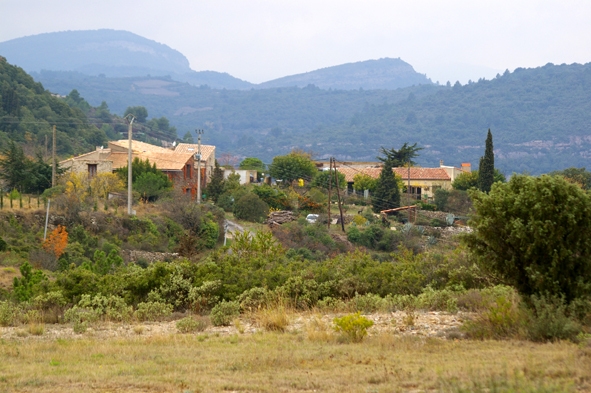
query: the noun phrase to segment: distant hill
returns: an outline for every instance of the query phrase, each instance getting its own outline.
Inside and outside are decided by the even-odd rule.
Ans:
[[[301,74],[284,77],[259,84],[257,88],[294,87],[304,87],[311,84],[323,89],[355,90],[360,88],[369,90],[378,89],[394,89],[417,85],[433,83],[424,75],[417,73],[411,65],[399,59],[384,58],[377,60],[371,60],[340,65],[321,69]]]
[[[192,70],[186,57],[179,52],[167,46],[126,31],[102,29],[101,30],[67,31],[42,34],[14,39],[0,43],[0,55],[6,57],[9,63],[17,65],[30,73],[44,71],[72,71],[91,76],[124,77],[134,77],[150,75],[157,76],[170,76],[177,80],[190,83],[197,86],[205,84],[215,88],[224,88],[239,89],[250,88],[251,84],[226,74],[213,71],[196,72]]]
[[[106,99],[112,111],[122,114],[127,106],[143,105],[147,108],[151,116],[166,116],[182,135],[197,128],[205,129],[204,142],[218,145],[218,151],[258,157],[269,163],[274,156],[298,148],[313,152],[317,158],[334,157],[345,160],[374,160],[381,146],[396,147],[406,142],[416,143],[425,148],[417,161],[422,165],[438,165],[440,159],[451,165],[470,161],[475,168],[483,152],[487,129],[492,128],[497,166],[507,173],[527,171],[536,174],[573,166],[589,166],[591,155],[591,63],[588,64],[552,65],[531,69],[518,69],[491,80],[482,80],[476,83],[450,86],[422,85],[393,90],[324,90],[315,86],[245,90],[219,90],[203,87],[199,88],[167,78],[107,78],[41,73],[40,78],[49,90],[65,95],[75,87],[94,106]]]

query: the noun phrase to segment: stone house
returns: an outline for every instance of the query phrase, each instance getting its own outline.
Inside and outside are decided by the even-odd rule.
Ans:
[[[393,172],[402,179],[406,187],[410,182],[410,193],[417,199],[428,199],[433,198],[436,190],[440,188],[448,190],[452,188],[451,184],[460,173],[472,171],[470,163],[462,163],[460,167],[444,166],[442,161],[440,161],[440,168],[404,167],[393,168]],[[361,173],[376,179],[379,178],[382,168],[376,164],[374,166],[362,168],[363,167],[343,166],[337,167],[338,171],[344,174],[347,182],[347,188],[349,192],[353,192],[354,175]]]
[[[172,148],[167,148],[153,145],[143,142],[132,140],[132,159],[148,160],[169,177],[176,187],[180,187],[186,192],[196,193],[197,185],[197,171],[198,163],[196,159],[198,148],[197,144],[180,143]],[[129,141],[125,140],[110,141],[107,148],[99,147],[94,151],[59,162],[60,167],[68,171],[73,171],[79,173],[87,173],[90,180],[99,173],[111,173],[120,168],[126,167],[128,163]],[[215,163],[215,146],[201,145],[201,187],[204,188],[210,179]]]

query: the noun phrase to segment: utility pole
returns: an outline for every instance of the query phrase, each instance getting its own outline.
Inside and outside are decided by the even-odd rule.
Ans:
[[[331,157],[329,160],[329,169],[328,190],[328,227],[330,230],[331,220],[331,195],[332,179],[332,175],[331,170],[332,172],[332,166],[333,162]]]
[[[128,132],[128,215],[132,215],[132,125],[135,118],[131,113],[127,116],[129,121]]]
[[[338,179],[338,175],[336,169],[336,161],[333,156],[333,159],[332,157],[334,169],[335,180],[337,191],[338,204],[340,213],[340,216],[342,231],[345,232],[344,224],[344,220],[342,206],[340,195],[340,191]]]
[[[410,168],[411,164],[410,162],[410,158],[409,157],[408,166],[408,183],[407,188],[408,202],[407,200],[408,206],[410,206],[411,202],[411,195],[410,176],[410,172],[411,172]],[[411,223],[411,210],[409,207],[408,211],[408,222]]]
[[[53,128],[53,136],[52,157],[52,187],[55,187],[56,183],[56,125],[54,125]]]
[[[203,134],[203,130],[196,130],[196,132],[198,136],[198,151],[196,155],[195,154],[195,158],[197,161],[197,167],[198,171],[197,176],[197,203],[200,204],[201,202],[201,135]]]

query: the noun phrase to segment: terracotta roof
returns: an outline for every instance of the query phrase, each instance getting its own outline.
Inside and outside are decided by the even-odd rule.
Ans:
[[[410,180],[452,180],[444,169],[440,168],[432,168],[410,167]],[[353,182],[354,176],[360,173],[365,174],[373,178],[378,178],[382,169],[373,167],[369,168],[360,168],[340,167],[336,170],[344,174],[347,182]],[[403,179],[408,179],[408,168],[401,167],[403,168],[393,168],[393,172],[395,173]]]
[[[165,171],[176,171],[183,170],[186,163],[191,160],[193,155],[190,153],[176,153],[171,151],[163,152],[138,152],[134,151],[132,155],[132,159],[138,158],[142,160],[148,159],[151,164],[156,164],[157,169]],[[128,162],[128,153],[113,152],[109,158],[113,163],[111,168],[116,169],[127,166]]]
[[[132,140],[132,150],[140,152],[171,152],[174,150],[135,140]],[[115,141],[111,141],[108,143],[127,149],[129,145],[128,139],[121,140]]]
[[[198,150],[198,146],[199,145],[195,144],[180,143],[175,147],[174,152],[196,154]],[[202,143],[201,148],[202,161],[207,161],[212,154],[215,150],[215,146],[209,145],[203,145]]]
[[[450,176],[447,173],[443,168],[432,168],[410,167],[410,179],[421,180],[451,180]],[[403,179],[408,179],[408,168],[393,168],[393,171]]]

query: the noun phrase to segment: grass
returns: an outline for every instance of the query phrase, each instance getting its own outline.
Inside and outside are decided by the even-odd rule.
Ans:
[[[77,339],[20,339],[0,341],[0,358],[5,360],[0,365],[0,391],[71,392],[97,391],[204,392],[234,391],[251,392],[292,392],[299,391],[348,392],[433,391],[444,392],[495,391],[500,392],[523,391],[591,391],[591,347],[579,347],[571,343],[536,344],[517,341],[447,341],[433,338],[397,337],[386,333],[368,337],[364,342],[355,344],[340,344],[333,340],[310,340],[304,332],[294,334],[260,333],[249,335],[230,335],[176,334],[161,336],[135,336],[124,339],[101,339],[83,336]]]

